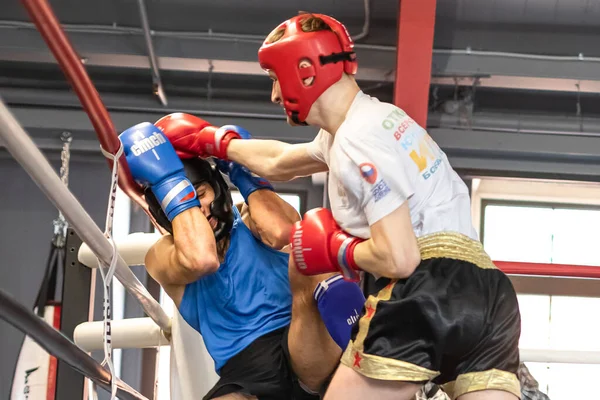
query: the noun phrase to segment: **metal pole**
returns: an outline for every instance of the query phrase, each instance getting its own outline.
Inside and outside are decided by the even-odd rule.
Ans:
[[[59,210],[61,210],[69,223],[98,258],[109,266],[112,255],[112,246],[107,239],[70,191],[64,185],[44,156],[7,108],[4,102],[0,101],[0,137],[4,140],[6,148],[21,165],[40,188]],[[145,312],[165,331],[170,332],[170,319],[159,304],[139,281],[122,258],[119,255],[115,275],[124,286],[140,303]]]
[[[97,362],[47,323],[0,289],[0,319],[4,320],[34,340],[50,354],[65,362],[83,375],[87,376],[104,389],[110,391],[110,383],[112,378],[109,372]],[[149,400],[116,377],[118,389],[118,398],[126,400]]]
[[[105,150],[113,154],[119,150],[120,145],[114,125],[97,91],[87,73],[80,58],[75,51],[47,0],[21,0],[38,30],[59,64],[81,102],[92,124],[100,142]],[[142,189],[132,178],[124,156],[119,159],[119,185],[125,193],[146,211],[148,207],[143,197]],[[112,160],[107,161],[112,165]]]
[[[163,106],[167,106],[168,102],[165,94],[160,75],[157,58],[154,49],[148,17],[144,0],[138,0],[141,21],[150,63],[154,88],[154,92],[159,98]]]
[[[61,305],[61,316],[60,329],[65,337],[74,342],[73,337],[75,328],[83,321],[89,320],[90,306],[93,301],[94,288],[92,284],[92,276],[97,270],[88,268],[78,262],[77,254],[82,242],[73,229],[69,227],[67,231],[66,244],[66,253]],[[81,375],[71,368],[67,368],[68,362],[59,359],[56,376],[56,399],[81,399],[85,392],[85,381]]]
[[[396,64],[393,103],[402,109],[424,129],[427,125],[428,104],[431,76],[434,32],[436,5],[437,0],[399,0],[398,8]]]

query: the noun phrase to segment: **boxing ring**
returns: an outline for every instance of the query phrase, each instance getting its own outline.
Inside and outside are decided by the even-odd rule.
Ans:
[[[195,399],[207,392],[218,377],[214,371],[213,363],[205,349],[201,336],[185,323],[176,310],[172,319],[130,270],[130,266],[143,265],[146,252],[159,238],[160,234],[135,233],[117,243],[115,276],[140,304],[148,317],[111,321],[111,348],[155,348],[171,345],[170,374],[171,397],[175,399]],[[114,259],[113,245],[61,180],[44,156],[4,104],[0,100],[0,136],[7,149],[59,210],[85,243],[79,250],[78,258],[80,263],[90,268],[97,268],[99,263],[109,266]],[[118,157],[118,184],[124,192],[147,212],[147,207],[140,188],[132,179],[124,157],[119,155],[120,143],[113,123],[97,92],[48,3],[44,0],[21,0],[78,96],[95,130],[110,167],[114,165],[110,155]],[[119,397],[125,399],[146,399],[118,378],[114,380],[109,370],[85,353],[105,348],[105,330],[102,321],[83,322],[73,331],[74,344],[44,322],[31,316],[29,311],[12,301],[9,296],[0,293],[0,317],[26,333],[51,354],[61,359],[102,387],[110,391],[111,382],[116,382]],[[497,266],[508,274],[578,277],[600,279],[600,268],[568,265],[515,263],[498,261]],[[600,352],[587,352],[529,349],[520,350],[522,362],[600,364]]]
[[[171,398],[184,399],[193,399],[209,390],[218,377],[214,372],[212,361],[206,351],[200,335],[187,325],[176,311],[174,318],[170,319],[160,305],[148,292],[130,270],[130,266],[143,265],[145,256],[150,247],[160,238],[160,234],[150,233],[133,233],[116,244],[119,252],[116,276],[129,292],[138,300],[149,317],[112,321],[112,348],[152,348],[171,345]],[[0,135],[9,151],[56,206],[63,211],[65,217],[86,242],[79,250],[78,257],[80,263],[90,268],[97,268],[100,260],[109,263],[112,253],[112,246],[80,204],[62,182],[43,155],[2,102],[0,102]],[[96,382],[103,388],[109,388],[110,373],[85,353],[103,348],[103,323],[98,321],[83,322],[74,331],[75,346],[40,319],[36,321],[22,317],[26,311],[1,293],[0,298],[3,304],[1,317],[29,334],[50,353],[66,361],[76,369]],[[590,266],[523,263],[496,261],[496,265],[509,275],[528,275],[600,279],[600,268]],[[522,362],[593,364],[600,364],[600,352],[546,350],[521,348],[520,353]],[[119,396],[124,399],[141,399],[145,398],[118,379]]]
[[[65,218],[91,250],[98,261],[109,268],[109,276],[114,275],[140,304],[145,312],[160,331],[163,338],[171,337],[171,320],[159,304],[136,277],[110,241],[110,231],[116,186],[112,188],[111,201],[107,218],[107,231],[103,233],[60,179],[44,156],[7,108],[4,103],[0,101],[0,136],[6,149],[25,170],[48,198],[63,214]],[[98,136],[102,151],[114,173],[113,182],[117,181],[123,191],[149,214],[141,189],[131,178],[113,123],[98,93],[63,30],[48,2],[44,0],[23,0],[22,3],[75,91]],[[51,326],[45,333],[33,314],[21,309],[21,314],[12,310],[8,297],[1,311],[1,317],[27,334],[52,355],[64,361],[105,389],[109,386],[113,392],[112,397],[118,394],[122,398],[146,398],[112,376],[112,359],[110,352],[111,321],[102,323],[101,332],[108,369],[99,364],[67,340],[53,340],[52,332],[57,333]],[[112,279],[108,278],[105,287],[105,315],[110,315],[109,293]]]
[[[529,275],[553,277],[586,278],[600,279],[600,268],[593,266],[570,265],[560,264],[541,264],[516,262],[494,261],[498,268],[509,275]],[[523,348],[519,351],[523,362],[555,363],[600,364],[600,352],[549,350],[532,349]],[[119,250],[126,261],[131,265],[142,265],[144,256],[151,246],[158,240],[159,236],[155,234],[145,233],[133,233],[118,244]],[[114,341],[116,347],[137,340],[141,343],[153,344],[151,346],[159,346],[163,344],[153,330],[148,330],[148,334],[133,333],[128,337],[129,324],[125,321],[116,321],[114,326],[115,332],[122,329],[123,338]],[[98,322],[87,322],[80,325],[78,334],[76,333],[76,342],[81,345],[89,346],[91,350],[99,349],[101,345],[101,337],[99,329],[91,328]],[[88,245],[82,245],[78,254],[79,262],[92,268],[97,267],[97,261]],[[150,324],[152,320],[148,318],[144,324]],[[153,329],[158,328],[154,323]]]

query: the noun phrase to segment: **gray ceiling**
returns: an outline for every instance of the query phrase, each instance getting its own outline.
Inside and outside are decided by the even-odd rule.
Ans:
[[[363,0],[334,0],[320,1],[316,0],[254,1],[232,0],[210,1],[205,0],[193,1],[184,1],[162,0],[160,1],[146,1],[151,29],[171,31],[206,31],[210,29],[220,32],[255,34],[266,34],[277,24],[299,10],[327,13],[344,20],[349,26],[356,25],[359,30],[364,18]],[[75,1],[71,0],[51,1],[57,14],[63,23],[89,24],[109,26],[115,24],[119,26],[140,26],[138,3],[134,0]],[[372,7],[372,16],[377,21],[388,21],[394,24],[397,8],[395,2],[379,1],[377,7]],[[24,21],[28,19],[22,10],[19,2],[14,2],[3,11],[4,19]]]
[[[209,27],[216,29],[223,23],[227,26],[238,24],[236,32],[243,32],[252,19],[274,23],[299,10],[326,13],[344,20],[353,19],[360,20],[363,15],[363,0],[268,0],[256,1],[234,0],[221,0],[217,2],[213,0],[153,0],[147,2],[151,22],[157,29],[174,30],[200,30]],[[480,22],[496,24],[551,25],[582,26],[597,26],[600,16],[600,2],[596,0],[439,0],[437,6],[437,17],[443,20],[447,19],[459,22]],[[60,19],[65,23],[137,25],[139,21],[137,14],[137,0],[105,0],[101,1],[81,0],[55,0],[50,2]],[[398,1],[372,0],[371,14],[374,20],[396,20]],[[4,2],[2,14],[2,19],[17,20],[28,20],[19,2]]]
[[[471,109],[572,115],[577,112],[600,115],[600,0],[438,0],[437,8],[432,75],[432,111],[448,100],[467,102]],[[361,32],[365,19],[365,3],[361,0],[211,0],[146,0],[149,24],[153,32],[153,45],[158,58],[161,81],[171,105],[198,98],[247,101],[249,107],[260,101],[268,109],[269,81],[257,65],[256,52],[263,37],[280,22],[301,10],[330,14],[344,22],[353,36]],[[102,94],[121,93],[139,99],[139,107],[149,99],[158,104],[152,92],[152,80],[137,0],[50,0],[51,4],[79,54],[86,60],[89,73]],[[69,87],[40,36],[33,28],[20,2],[4,0],[0,14],[0,92],[8,102],[39,103],[44,90],[68,91]],[[369,32],[356,46],[360,64],[358,79],[368,92],[391,102],[397,29],[398,0],[370,0]]]
[[[494,24],[510,24],[537,25],[592,26],[598,27],[598,22],[600,18],[600,3],[596,0],[456,0],[452,1],[438,1],[438,18],[447,19],[453,19],[460,22],[482,22]]]
[[[167,31],[209,31],[263,35],[280,22],[300,10],[329,14],[341,20],[353,31],[360,31],[364,17],[364,0],[263,0],[259,1],[237,0],[147,0],[146,5],[152,29]],[[437,25],[480,26],[489,29],[502,29],[517,27],[524,31],[562,30],[569,32],[590,29],[600,33],[600,0],[439,0],[437,6]],[[114,25],[136,27],[140,26],[138,2],[134,0],[55,0],[50,2],[61,22],[68,24],[86,24],[108,26]],[[377,30],[380,25],[396,27],[398,1],[384,0],[370,0],[371,26]],[[20,2],[4,0],[0,20],[29,21]],[[394,34],[382,38],[383,43],[393,44],[395,39]]]

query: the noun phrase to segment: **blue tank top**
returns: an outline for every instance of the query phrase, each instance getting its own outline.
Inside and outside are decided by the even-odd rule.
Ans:
[[[291,320],[292,295],[288,279],[288,254],[272,249],[257,239],[243,222],[237,208],[233,206],[235,219],[230,235],[230,244],[224,259],[217,272],[186,285],[179,311],[188,324],[201,333],[208,351],[214,361],[217,373],[230,358],[237,354],[258,338],[277,329],[287,326]]]

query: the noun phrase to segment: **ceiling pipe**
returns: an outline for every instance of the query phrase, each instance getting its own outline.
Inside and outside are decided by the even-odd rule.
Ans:
[[[575,112],[569,113],[540,113],[519,111],[496,111],[492,109],[476,109],[470,112],[441,106],[428,112],[427,128],[447,128],[520,132],[566,135],[572,134],[587,135],[600,135],[600,116],[591,114],[577,116]],[[277,107],[268,102],[268,96],[261,100],[243,100],[231,97],[226,99],[219,98],[209,101],[204,100],[204,88],[193,96],[170,96],[169,107],[161,107],[150,98],[129,93],[115,93],[105,90],[103,94],[104,104],[109,111],[134,112],[148,111],[163,114],[171,112],[186,112],[199,115],[239,118],[266,119],[283,120],[286,116]],[[53,109],[81,109],[81,104],[69,89],[52,90],[40,88],[28,89],[0,86],[4,100],[11,106],[35,107]],[[220,93],[222,88],[213,88]],[[230,89],[222,89],[228,93]]]
[[[464,116],[431,111],[428,116],[427,127],[433,128],[467,129],[475,131],[495,131],[512,133],[556,135],[571,135],[595,137],[600,136],[600,118],[585,118],[576,116],[560,115],[555,117],[547,116],[495,112],[477,112]]]
[[[47,0],[21,0],[24,6],[36,27],[57,61],[79,99],[81,105],[86,112],[102,146],[102,148],[112,154],[116,154],[121,146],[112,120],[106,109],[81,60],[74,49]],[[142,189],[132,178],[124,154],[119,159],[119,185],[121,189],[150,215],[147,204],[144,199]],[[107,159],[108,164],[111,169],[114,161]]]
[[[362,30],[358,35],[352,36],[353,41],[356,42],[368,36],[370,29],[370,22],[371,18],[370,11],[370,0],[364,0],[364,22]]]
[[[581,53],[571,56],[559,56],[535,54],[492,51],[483,51],[467,49],[434,49],[433,53],[439,55],[458,55],[491,56],[521,59],[532,59],[548,61],[575,61],[600,63],[600,57],[589,57]],[[152,36],[159,37],[169,37],[185,39],[208,39],[233,41],[262,44],[264,40],[264,35],[239,34],[235,33],[215,32],[211,30],[206,32],[166,31],[152,31]],[[143,34],[143,30],[138,28],[97,25],[73,24],[63,24],[63,29],[67,32],[72,32],[96,34],[130,35],[134,34]],[[0,20],[0,29],[36,29],[34,25],[28,22],[4,20]],[[375,50],[392,52],[396,52],[396,46],[390,45],[355,44],[355,49]]]
[[[153,45],[147,12],[144,0],[138,0],[141,21],[143,29],[143,33],[148,53],[152,76],[154,94],[158,97],[163,106],[167,106],[168,102],[165,94],[160,75],[157,57],[154,51],[154,47]]]

